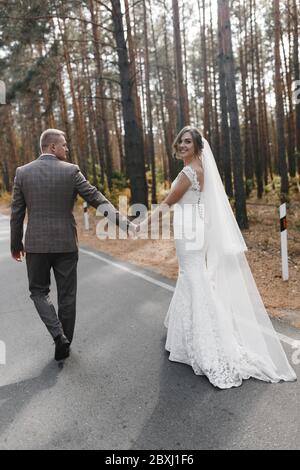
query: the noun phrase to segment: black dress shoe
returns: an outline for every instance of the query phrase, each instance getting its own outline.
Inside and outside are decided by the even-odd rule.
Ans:
[[[65,359],[69,357],[70,353],[70,343],[67,338],[63,335],[59,335],[59,336],[55,338],[55,359],[56,361],[60,361]]]

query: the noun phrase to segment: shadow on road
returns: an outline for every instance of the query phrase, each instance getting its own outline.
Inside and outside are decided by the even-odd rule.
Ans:
[[[236,437],[244,426],[246,420],[258,399],[263,399],[264,395],[268,393],[270,384],[265,384],[253,379],[244,382],[241,387],[223,390],[213,387],[205,376],[196,376],[190,366],[168,361],[169,354],[164,349],[165,339],[163,339],[161,347],[162,351],[161,367],[159,380],[160,384],[160,391],[157,403],[150,417],[144,425],[137,439],[131,449],[181,450],[186,449],[225,449],[236,444],[243,447]]]
[[[63,367],[60,363],[58,364],[52,361],[46,365],[39,376],[19,382],[0,387],[0,403],[2,402],[0,409],[0,436],[4,437],[3,435],[8,427],[13,423],[18,415],[25,406],[40,392],[54,387],[57,382],[58,377]]]

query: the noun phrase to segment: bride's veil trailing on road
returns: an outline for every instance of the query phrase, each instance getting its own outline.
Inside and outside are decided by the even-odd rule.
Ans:
[[[236,339],[240,347],[259,362],[263,370],[272,381],[287,380],[295,380],[296,376],[288,361],[277,334],[269,318],[253,277],[245,255],[247,247],[233,213],[222,183],[211,149],[207,141],[203,138],[204,146],[202,156],[204,175],[203,200],[205,208],[205,255],[208,279],[216,302],[219,318],[228,334],[228,351]]]

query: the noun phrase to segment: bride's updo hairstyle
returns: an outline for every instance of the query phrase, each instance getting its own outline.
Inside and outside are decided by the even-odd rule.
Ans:
[[[187,132],[191,133],[192,139],[194,144],[195,154],[196,155],[200,156],[202,151],[204,147],[202,136],[200,132],[196,127],[190,126],[185,126],[178,134],[173,142],[174,158],[179,158],[177,154],[179,149],[179,143],[183,135]]]

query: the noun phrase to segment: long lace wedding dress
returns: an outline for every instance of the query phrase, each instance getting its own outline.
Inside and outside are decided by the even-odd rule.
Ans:
[[[215,263],[209,260],[210,253],[218,250],[212,246],[213,232],[209,233],[209,228],[205,228],[204,243],[196,243],[192,245],[190,236],[175,240],[179,267],[179,274],[175,291],[165,321],[167,330],[166,350],[170,352],[169,360],[189,364],[196,375],[205,375],[214,386],[224,389],[241,385],[243,379],[254,378],[269,382],[292,381],[296,379],[296,375],[290,366],[274,329],[266,313],[244,254],[226,254],[219,256],[215,271],[211,268]],[[189,179],[192,184],[174,208],[174,225],[183,225],[189,223],[184,215],[186,208],[206,209],[198,212],[198,217],[211,220],[219,214],[206,214],[211,205],[206,204],[204,194],[201,190],[195,170],[187,164],[182,171]],[[206,183],[205,158],[212,158],[204,154],[204,188]],[[172,182],[172,187],[176,184],[177,178]],[[223,236],[222,230],[218,237]]]

